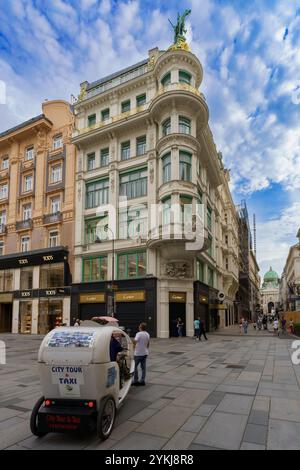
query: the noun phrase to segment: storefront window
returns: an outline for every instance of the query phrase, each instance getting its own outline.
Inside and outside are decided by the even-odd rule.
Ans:
[[[19,333],[24,334],[31,334],[32,316],[32,302],[30,301],[20,301],[19,320]]]
[[[64,286],[64,265],[63,263],[59,263],[57,264],[48,265],[44,266],[41,266],[40,271],[40,288],[44,289],[57,287]]]
[[[39,309],[38,330],[38,334],[42,335],[46,334],[53,329],[62,324],[63,318],[63,300],[45,299],[41,299],[39,302]]]
[[[83,282],[102,281],[107,279],[107,258],[106,256],[104,257],[91,258],[83,260]]]
[[[141,277],[145,276],[147,271],[146,260],[146,252],[139,252],[137,253],[133,253],[123,254],[118,256],[118,278],[121,279]]]
[[[20,281],[20,288],[21,290],[25,290],[32,289],[33,283],[33,270],[31,269],[22,268],[21,270]]]
[[[4,273],[4,291],[12,291],[13,289],[13,270],[5,270]]]

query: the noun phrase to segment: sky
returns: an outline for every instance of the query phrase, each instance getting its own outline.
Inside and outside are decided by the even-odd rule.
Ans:
[[[146,58],[150,49],[157,46],[162,50],[168,48],[173,40],[173,32],[167,18],[176,21],[177,12],[191,7],[192,12],[187,21],[187,38],[192,52],[197,55],[204,68],[204,79],[200,89],[205,95],[210,111],[210,124],[218,150],[222,152],[225,164],[231,171],[231,185],[234,201],[246,200],[251,226],[254,212],[257,220],[257,255],[262,277],[271,266],[281,275],[290,246],[297,242],[296,235],[300,225],[300,2],[292,0],[157,0],[0,0],[0,132],[40,113],[42,101],[46,99],[70,99],[71,94],[78,96],[80,83],[86,80],[91,82]]]

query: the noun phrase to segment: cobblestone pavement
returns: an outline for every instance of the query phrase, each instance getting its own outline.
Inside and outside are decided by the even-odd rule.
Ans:
[[[157,339],[152,340],[148,368],[146,387],[132,388],[124,405],[118,413],[115,427],[109,439],[102,444],[94,434],[84,437],[56,434],[50,434],[40,439],[30,435],[29,422],[32,407],[41,394],[36,359],[41,337],[28,337],[12,335],[0,335],[7,345],[7,365],[0,367],[0,449],[100,449],[198,450],[214,449],[300,449],[300,366],[293,366],[291,359],[291,338],[274,338],[272,334],[252,336],[209,335],[209,341],[196,342],[193,338]]]

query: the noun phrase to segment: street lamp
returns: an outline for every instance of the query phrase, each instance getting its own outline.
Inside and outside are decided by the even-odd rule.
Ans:
[[[112,312],[109,312],[108,315],[114,317],[115,309],[115,303],[114,284],[114,275],[115,255],[115,245],[114,247],[115,237],[113,231],[110,229],[108,225],[107,224],[104,228],[104,231],[107,232],[109,231],[111,233],[112,239],[112,284],[111,288],[112,292]],[[97,238],[96,242],[100,243],[103,241],[99,238]]]

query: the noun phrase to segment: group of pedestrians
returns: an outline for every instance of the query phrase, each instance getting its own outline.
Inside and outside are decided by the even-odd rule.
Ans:
[[[198,318],[194,320],[194,338],[195,336],[196,340],[201,341],[201,340],[202,334],[207,342],[208,337],[207,339],[206,335],[206,328],[204,320],[201,320],[199,316]]]

